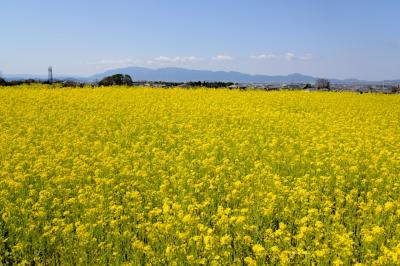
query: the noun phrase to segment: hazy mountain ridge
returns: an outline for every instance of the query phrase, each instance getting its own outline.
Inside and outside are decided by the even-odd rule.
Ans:
[[[254,75],[231,71],[219,71],[197,70],[170,67],[170,68],[151,69],[139,67],[129,67],[127,68],[115,69],[106,71],[95,75],[90,78],[95,79],[100,79],[107,76],[119,73],[131,75],[134,80],[161,81],[181,82],[192,81],[216,81],[235,82],[258,83],[271,83],[294,82],[311,83],[315,81],[315,77],[298,74],[292,74],[285,76]]]
[[[140,67],[129,67],[110,70],[87,77],[81,77],[69,75],[54,75],[54,79],[72,80],[89,82],[101,80],[103,78],[115,74],[128,74],[136,81],[142,80],[149,81],[183,82],[192,81],[221,81],[228,82],[251,83],[314,83],[318,78],[316,77],[295,73],[287,75],[255,75],[232,71],[221,71],[199,70],[171,67],[155,69]],[[332,83],[343,84],[360,84],[389,83],[400,83],[400,80],[370,81],[366,81],[355,79],[346,79],[342,80],[338,79],[329,79]],[[6,79],[35,79],[46,80],[48,75],[20,74],[14,75],[4,75]]]

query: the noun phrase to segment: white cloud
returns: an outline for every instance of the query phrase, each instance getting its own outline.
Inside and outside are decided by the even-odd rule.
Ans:
[[[124,58],[120,59],[103,59],[93,63],[93,62],[87,64],[93,65],[98,69],[107,70],[111,69],[128,67],[133,66],[140,64],[141,64],[142,61],[129,58]]]
[[[212,57],[213,60],[222,61],[234,60],[232,59],[234,58],[228,55],[219,55]]]
[[[312,59],[312,55],[311,53],[307,53],[302,55],[296,55],[293,53],[289,52],[284,55],[286,56],[284,56],[287,61],[302,60],[310,60]]]
[[[291,62],[289,61],[300,60],[308,60],[312,59],[312,54],[308,53],[303,55],[297,55],[291,52],[286,52],[288,53],[280,54],[263,54],[250,56],[251,59],[260,60],[266,60],[281,59]]]
[[[286,52],[288,53],[285,53],[284,58],[288,61],[292,61],[298,59],[298,57],[294,54],[290,52]]]
[[[250,56],[251,59],[264,60],[269,60],[278,58],[278,56],[274,54],[259,54],[261,55],[256,55]]]
[[[148,60],[147,62],[148,64],[163,63],[188,63],[195,62],[203,60],[204,59],[194,56],[176,57],[159,56],[151,60]]]

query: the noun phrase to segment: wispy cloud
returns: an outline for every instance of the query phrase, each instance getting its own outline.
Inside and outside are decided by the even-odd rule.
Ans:
[[[199,57],[193,56],[189,56],[179,57],[181,56],[175,57],[159,56],[155,58],[147,61],[148,64],[153,65],[151,64],[176,63],[190,63],[200,61],[204,60],[203,59]]]
[[[117,68],[122,68],[136,65],[141,64],[141,60],[139,60],[128,58],[122,58],[118,59],[102,59],[96,62],[92,62],[87,64],[94,65],[98,68],[105,70]]]
[[[288,61],[293,61],[299,58],[294,54],[290,52],[286,52],[288,53],[285,53],[284,58]]]
[[[308,60],[312,59],[312,54],[309,53],[301,55],[297,55],[291,52],[286,52],[288,53],[280,54],[264,54],[254,55],[250,56],[251,59],[260,60],[270,60],[281,59],[291,62],[289,61],[300,60]]]
[[[312,55],[311,53],[307,53],[302,55],[296,55],[293,53],[289,52],[284,55],[286,56],[284,56],[287,61],[302,60],[310,60],[312,59]]]
[[[198,65],[210,63],[211,61],[220,62],[227,62],[235,59],[233,56],[225,54],[217,54],[219,55],[204,57],[204,58],[196,56],[177,56],[173,57],[165,56],[160,56],[152,58],[143,58],[139,59],[137,58],[133,59],[128,57],[124,58],[108,58],[102,59],[96,62],[92,62],[87,64],[94,65],[96,69],[108,70],[109,69],[122,68],[134,66],[152,67],[175,66],[181,67]],[[248,56],[252,60],[277,60],[290,62],[298,60],[310,60],[314,57],[311,53],[301,54],[296,54],[292,52],[281,53],[283,54],[265,53]]]
[[[258,55],[254,55],[250,56],[251,59],[262,60],[266,60],[277,59],[278,57],[277,55],[273,54],[262,54]]]
[[[212,56],[212,60],[220,61],[224,61],[233,60],[233,57],[228,55],[217,55],[213,57]]]

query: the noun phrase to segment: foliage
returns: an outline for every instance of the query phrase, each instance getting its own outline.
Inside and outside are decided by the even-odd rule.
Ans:
[[[316,88],[320,90],[321,89],[328,89],[329,91],[330,87],[330,83],[329,80],[325,79],[318,79],[315,84]]]
[[[112,86],[116,85],[123,86],[121,85],[128,86],[132,86],[133,84],[132,78],[128,75],[117,74],[110,76],[109,76],[102,79],[99,83],[100,86]]]
[[[55,86],[25,86],[0,89],[0,243],[0,264],[9,265],[218,265],[343,265],[398,265],[400,257],[400,130],[400,96],[385,95],[287,91],[278,92],[217,90],[147,89],[128,90],[124,88],[74,89],[47,89]]]
[[[400,85],[396,85],[398,86],[392,86],[391,88],[391,92],[394,93],[400,93]]]

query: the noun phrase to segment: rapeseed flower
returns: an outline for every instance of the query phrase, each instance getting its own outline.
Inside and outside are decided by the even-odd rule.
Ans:
[[[0,89],[0,264],[125,265],[350,265],[398,265],[400,260],[400,188],[399,175],[400,153],[400,98],[396,95],[387,95],[342,93],[266,92],[259,91],[199,90],[135,88],[62,89],[54,85],[23,86]]]

